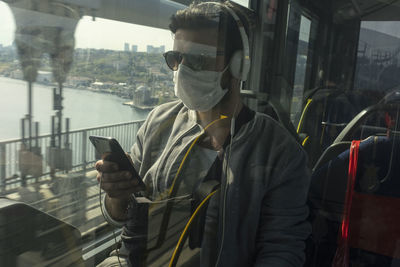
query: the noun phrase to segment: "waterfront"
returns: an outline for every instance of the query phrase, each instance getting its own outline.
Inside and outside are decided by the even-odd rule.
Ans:
[[[148,111],[143,111],[132,109],[131,107],[122,105],[126,100],[113,95],[103,94],[85,90],[66,88],[63,91],[64,118],[69,116],[70,122],[71,130],[125,122],[136,120],[141,120],[147,117]],[[0,77],[0,140],[15,138],[20,138],[20,122],[27,112],[27,82],[20,80],[12,79],[4,77]],[[34,83],[33,88],[33,121],[39,121],[40,125],[40,134],[50,133],[50,126],[51,116],[56,113],[52,110],[53,102],[53,90],[51,86],[46,86]]]

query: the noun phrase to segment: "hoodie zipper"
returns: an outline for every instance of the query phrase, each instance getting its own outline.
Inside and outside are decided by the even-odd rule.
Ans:
[[[222,224],[221,228],[222,228],[221,236],[220,240],[221,240],[220,246],[218,252],[217,259],[215,265],[216,266],[218,266],[221,256],[223,248],[225,233],[225,224],[226,216],[225,216],[227,192],[228,188],[228,174],[227,172],[228,162],[227,156],[230,152],[231,148],[232,147],[228,146],[224,154],[223,168],[222,173],[222,178],[221,182],[222,186],[221,189],[223,190],[221,206],[220,210],[222,218]]]
[[[170,149],[165,153],[164,154],[162,158],[160,158],[160,163],[164,163],[163,164],[159,164],[155,174],[156,179],[156,183],[155,184],[157,188],[156,192],[160,192],[159,184],[161,169],[168,165],[167,164],[165,159],[172,153],[173,149],[176,145],[183,137],[184,136],[191,132],[196,126],[197,128],[197,124],[194,124],[194,125],[185,132],[184,132],[177,137],[170,147]],[[185,148],[187,145],[183,147]]]

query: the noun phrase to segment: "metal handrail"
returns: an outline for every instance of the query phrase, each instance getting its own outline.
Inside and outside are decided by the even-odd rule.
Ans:
[[[82,128],[70,131],[69,130],[69,134],[77,133],[85,131],[89,131],[96,130],[104,129],[127,125],[137,123],[139,124],[144,122],[144,120],[135,120],[137,121],[126,122],[114,124],[110,124],[88,128]],[[0,145],[3,144],[13,143],[18,142],[20,142],[24,139],[20,138],[15,138],[17,139],[10,139],[0,140]],[[51,133],[47,134],[45,134],[38,137],[39,138],[44,138],[51,137]],[[64,135],[67,133],[63,132],[62,135]]]
[[[90,174],[94,169],[93,165],[96,160],[94,148],[87,139],[91,135],[100,135],[107,136],[111,135],[119,140],[123,148],[128,151],[133,144],[138,130],[144,120],[136,120],[136,121],[113,124],[75,130],[62,133],[63,139],[68,134],[68,149],[72,150],[71,168],[67,171],[51,167],[49,161],[50,155],[46,148],[51,147],[51,134],[42,135],[37,137],[40,156],[39,161],[43,168],[41,173],[37,176],[22,174],[19,160],[21,147],[24,141],[22,138],[18,138],[0,141],[0,196],[18,196],[22,202],[29,204],[38,209],[51,214],[56,217],[74,224],[79,230],[84,232],[98,224],[104,222],[99,207],[99,202],[96,202],[98,189],[95,174]],[[37,191],[46,188],[50,189],[47,195]],[[24,194],[25,190],[29,190],[34,193],[29,196]],[[23,186],[31,186],[30,189],[21,190]]]

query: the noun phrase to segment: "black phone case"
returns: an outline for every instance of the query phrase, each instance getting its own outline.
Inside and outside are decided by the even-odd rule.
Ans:
[[[115,162],[119,166],[120,170],[129,171],[133,174],[133,177],[140,181],[138,185],[143,191],[146,187],[144,183],[126,154],[118,142],[115,138],[98,136],[89,136],[89,139],[94,146],[97,152],[101,157],[104,160]]]

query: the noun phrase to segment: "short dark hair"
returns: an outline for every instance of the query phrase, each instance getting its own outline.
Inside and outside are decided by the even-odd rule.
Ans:
[[[171,22],[169,26],[171,32],[175,34],[178,29],[192,30],[211,29],[217,29],[219,33],[224,32],[223,38],[218,38],[218,46],[224,45],[226,60],[229,60],[235,51],[243,49],[242,39],[236,22],[228,11],[223,7],[227,7],[233,10],[240,19],[249,38],[251,31],[255,24],[255,15],[253,11],[233,2],[226,1],[221,3],[211,2],[203,2],[197,3],[195,2],[185,9],[179,11],[171,17]]]

